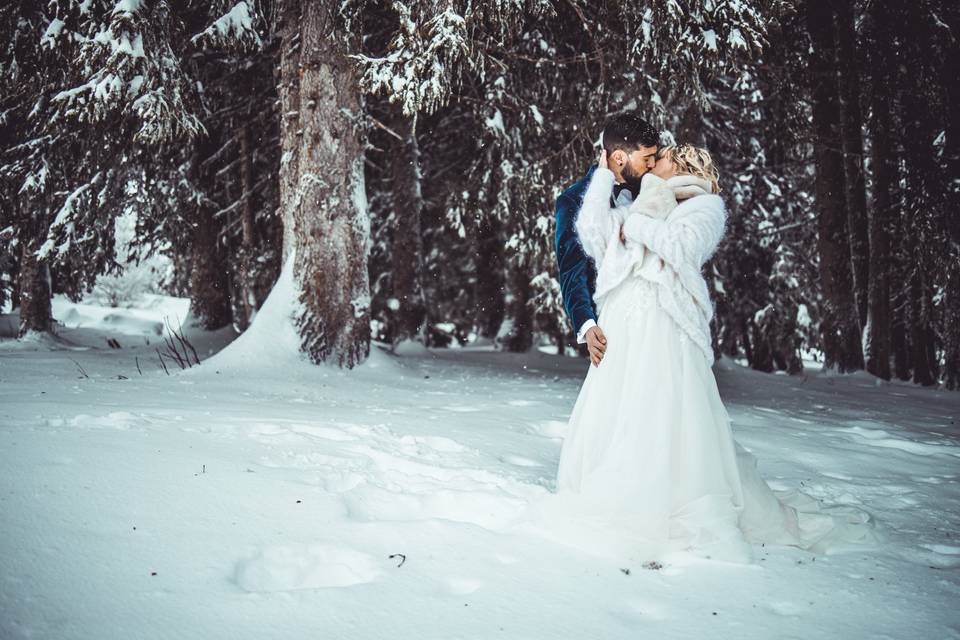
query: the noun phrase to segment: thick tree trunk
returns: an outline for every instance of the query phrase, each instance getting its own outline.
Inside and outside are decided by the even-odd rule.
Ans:
[[[843,156],[840,149],[841,117],[838,90],[834,19],[829,3],[809,2],[807,6],[807,22],[812,44],[809,66],[811,75],[816,176],[815,190],[818,213],[818,242],[823,299],[821,330],[825,356],[825,367],[845,372],[862,368],[863,362],[858,316],[853,295],[853,283],[846,206]]]
[[[219,241],[220,225],[209,202],[201,201],[196,204],[190,250],[191,256],[190,290],[191,312],[203,329],[216,330],[231,323],[232,317],[229,278],[225,252]],[[193,158],[192,177],[197,187],[203,190],[212,186],[213,177],[210,169],[203,169],[202,164],[216,149],[210,138],[205,137],[195,142],[195,149]]]
[[[209,208],[201,204],[197,207],[196,220],[191,245],[191,267],[190,286],[191,312],[203,329],[216,330],[229,324],[232,320],[231,302],[229,292],[229,281],[224,252],[218,241],[220,227]]]
[[[942,253],[947,248],[939,231],[946,213],[943,197],[945,182],[940,174],[941,168],[936,160],[937,146],[935,140],[942,127],[941,119],[934,111],[934,102],[941,98],[929,52],[933,44],[933,33],[922,8],[901,3],[896,5],[898,13],[897,27],[904,40],[897,59],[902,72],[902,127],[897,128],[902,136],[902,146],[905,158],[904,193],[905,208],[903,246],[908,248],[905,258],[909,268],[910,326],[910,348],[914,382],[926,385],[935,384],[937,375],[937,365],[935,357],[933,299],[935,283],[939,270],[956,266],[940,264]]]
[[[395,153],[392,162],[392,191],[395,219],[391,256],[392,260],[392,283],[393,297],[398,303],[395,341],[418,338],[425,341],[426,306],[422,282],[423,264],[423,244],[421,226],[423,203],[421,187],[420,157],[416,134],[416,116],[407,116],[401,113],[394,120],[394,129],[403,140],[395,140]]]
[[[767,337],[763,334],[764,328],[751,321],[750,325],[752,329],[751,336],[753,345],[752,356],[750,363],[751,368],[755,370],[770,373],[774,371],[774,364],[773,357]]]
[[[479,223],[475,288],[476,314],[476,325],[480,337],[494,340],[498,335],[505,316],[505,267],[503,257],[503,242],[499,220],[489,217]]]
[[[301,0],[280,0],[278,32],[281,38],[278,92],[280,101],[280,132],[281,154],[279,181],[279,206],[283,229],[281,264],[285,264],[294,246],[295,230],[293,212],[297,198],[299,148],[301,143],[299,70],[301,38],[300,30]]]
[[[889,68],[892,63],[889,43],[893,37],[891,19],[884,0],[877,0],[870,9],[874,32],[870,61],[875,75],[871,99],[873,115],[871,122],[872,143],[871,148],[871,160],[873,176],[872,207],[869,223],[869,257],[868,312],[864,338],[866,370],[887,381],[891,378],[891,293],[890,284],[891,270],[890,243],[891,231],[896,215],[893,195],[897,179],[891,151],[895,144],[892,128],[894,102],[891,91]]]
[[[22,337],[30,331],[48,332],[52,330],[53,324],[51,297],[51,282],[48,262],[39,260],[36,253],[41,243],[36,235],[22,245],[18,288],[19,292],[19,319],[18,336]]]
[[[299,288],[300,306],[296,320],[301,339],[301,348],[314,363],[331,361],[350,369],[365,360],[370,348],[370,290],[367,264],[369,249],[369,222],[365,190],[363,157],[364,141],[357,121],[363,109],[354,64],[346,56],[345,46],[337,39],[341,30],[334,22],[338,7],[329,1],[303,2],[301,20],[299,116],[302,133],[298,159],[297,196],[293,203],[294,247],[294,279]],[[281,180],[289,179],[281,168]]]
[[[860,325],[865,326],[867,318],[870,256],[869,251],[869,230],[867,214],[865,178],[863,162],[864,150],[862,131],[863,120],[860,102],[860,63],[857,46],[857,34],[854,26],[853,3],[837,2],[837,36],[841,93],[843,112],[842,130],[847,208],[851,250],[854,291]]]
[[[891,325],[891,339],[894,361],[894,373],[899,380],[910,380],[911,364],[910,349],[908,339],[909,331],[907,310],[909,303],[907,288],[904,284],[892,298],[893,310]]]
[[[510,320],[510,333],[504,337],[504,344],[510,352],[526,352],[533,346],[533,312],[529,304],[532,293],[529,274],[521,265],[510,264],[509,271],[510,287],[511,293],[507,300],[507,315]]]

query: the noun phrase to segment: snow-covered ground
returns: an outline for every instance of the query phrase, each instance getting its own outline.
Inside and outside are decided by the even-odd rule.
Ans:
[[[204,364],[165,375],[157,358],[163,315],[185,317],[185,301],[153,297],[149,310],[102,309],[58,300],[54,312],[64,323],[62,343],[0,341],[0,638],[230,638],[578,638],[958,638],[960,589],[960,394],[876,382],[868,375],[790,377],[761,374],[721,359],[716,372],[739,442],[758,456],[761,471],[775,489],[800,488],[828,503],[856,504],[875,516],[882,545],[818,557],[787,546],[758,549],[755,566],[696,560],[651,569],[623,563],[518,526],[527,507],[551,491],[564,429],[588,362],[535,352],[523,356],[469,349],[388,355],[376,347],[368,363],[352,372],[309,365],[290,355],[296,346],[273,299],[248,332],[230,344],[232,332],[188,332]]]

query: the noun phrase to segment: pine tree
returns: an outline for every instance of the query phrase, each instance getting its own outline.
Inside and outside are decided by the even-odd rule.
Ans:
[[[349,369],[365,360],[369,353],[370,330],[369,315],[370,302],[367,263],[369,248],[369,224],[363,166],[364,137],[361,96],[356,71],[348,55],[350,30],[332,2],[305,2],[299,5],[299,47],[295,48],[291,26],[285,25],[285,55],[297,55],[296,65],[282,65],[283,72],[295,72],[281,77],[286,90],[297,96],[298,104],[290,105],[297,114],[298,130],[285,129],[284,137],[294,133],[295,141],[285,140],[284,146],[297,160],[281,164],[281,183],[296,185],[293,191],[282,191],[281,206],[288,212],[283,217],[293,225],[294,278],[299,289],[300,308],[296,320],[301,339],[301,348],[315,364],[329,360]],[[297,15],[293,7],[283,7],[285,19]],[[288,174],[295,167],[296,179]]]
[[[944,225],[947,233],[947,246],[946,257],[947,266],[944,302],[944,320],[942,324],[944,337],[944,380],[948,389],[960,389],[960,321],[960,272],[955,267],[960,261],[960,109],[955,108],[960,102],[960,76],[953,72],[950,64],[960,56],[960,4],[947,2],[943,6],[943,17],[950,30],[944,36],[942,61],[951,61],[942,65],[941,74],[945,88],[945,102],[947,106],[942,163],[946,186],[944,213],[945,217]]]
[[[821,324],[826,367],[835,368],[842,372],[855,370],[863,366],[859,324],[853,294],[848,223],[845,202],[845,185],[841,130],[841,113],[837,75],[837,50],[835,32],[835,17],[829,5],[818,2],[807,2],[807,24],[811,38],[810,71],[816,178],[816,205],[818,213],[818,238],[821,280],[824,299]]]
[[[867,319],[870,251],[865,178],[863,162],[864,150],[862,130],[863,124],[861,105],[861,67],[859,37],[854,25],[855,2],[841,2],[836,7],[837,49],[842,115],[841,131],[844,167],[845,200],[848,220],[850,252],[853,265],[853,286],[860,327],[864,327]]]
[[[887,0],[877,0],[872,4],[869,15],[872,33],[869,58],[872,75],[870,132],[871,136],[872,198],[869,227],[870,247],[868,299],[868,312],[864,340],[866,368],[870,373],[886,380],[891,379],[891,341],[892,337],[891,314],[891,235],[893,223],[897,215],[895,195],[897,172],[894,153],[893,122],[896,94],[890,71],[893,66],[892,54],[895,35]]]

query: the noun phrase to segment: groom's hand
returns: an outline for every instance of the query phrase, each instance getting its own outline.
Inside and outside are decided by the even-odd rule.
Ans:
[[[606,347],[606,338],[599,326],[593,326],[586,332],[585,336],[591,361],[594,366],[598,366],[604,355]]]

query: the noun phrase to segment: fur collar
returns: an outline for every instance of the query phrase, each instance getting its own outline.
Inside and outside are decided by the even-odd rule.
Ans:
[[[679,200],[684,200],[699,195],[712,194],[712,185],[710,181],[693,175],[686,174],[673,176],[666,181],[667,186],[674,190],[675,197]]]

